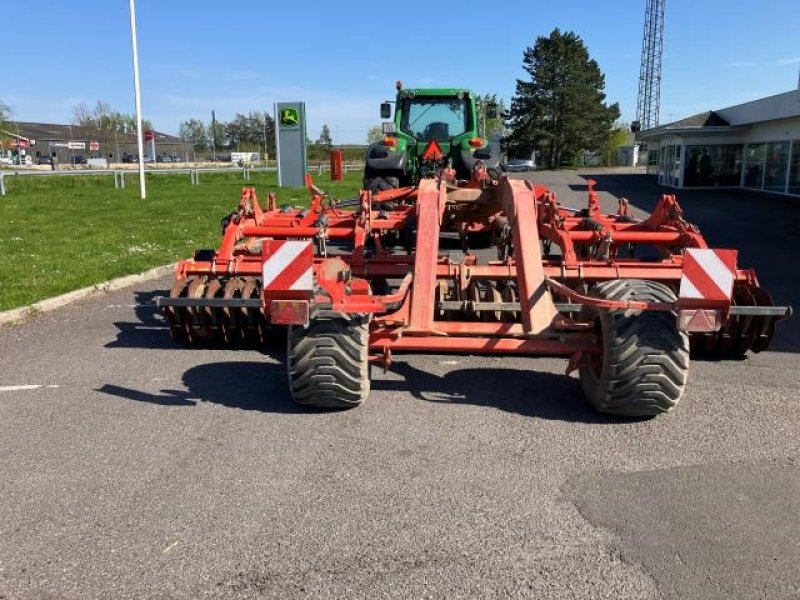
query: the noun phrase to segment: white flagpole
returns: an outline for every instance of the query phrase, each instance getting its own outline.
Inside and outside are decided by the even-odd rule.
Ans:
[[[130,22],[132,46],[135,99],[136,122],[139,165],[140,195],[142,200],[146,198],[144,163],[143,132],[142,129],[141,106],[141,100],[139,74],[135,8],[135,0],[129,0],[130,12]]]

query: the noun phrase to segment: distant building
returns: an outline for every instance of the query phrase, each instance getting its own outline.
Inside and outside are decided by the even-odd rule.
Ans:
[[[751,189],[783,194],[800,195],[800,89],[705,113],[637,133],[637,141],[646,142],[653,166],[660,184],[677,188],[724,187]]]
[[[18,146],[25,156],[31,156],[34,162],[42,156],[55,156],[58,163],[70,163],[75,157],[96,158],[106,159],[110,162],[121,162],[126,155],[132,157],[138,155],[137,137],[133,131],[107,130],[81,126],[24,122],[11,122],[8,130],[3,131],[10,139],[5,142],[6,148],[16,153]],[[192,157],[186,156],[187,148],[181,138],[158,132],[154,132],[155,157],[164,154],[181,157],[182,161]],[[152,156],[149,141],[145,146],[145,156]],[[187,149],[191,154],[191,146]]]

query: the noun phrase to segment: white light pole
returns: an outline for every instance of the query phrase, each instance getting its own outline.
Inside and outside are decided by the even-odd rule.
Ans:
[[[142,128],[140,86],[139,76],[137,39],[135,11],[135,0],[129,0],[130,12],[130,21],[132,48],[135,97],[135,106],[137,130],[137,137],[139,165],[140,195],[142,200],[146,198],[144,163],[143,134]]]

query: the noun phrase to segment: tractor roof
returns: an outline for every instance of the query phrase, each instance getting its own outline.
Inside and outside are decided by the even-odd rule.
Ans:
[[[417,96],[455,97],[459,93],[466,95],[474,96],[471,90],[460,88],[405,88],[401,91],[412,91]]]

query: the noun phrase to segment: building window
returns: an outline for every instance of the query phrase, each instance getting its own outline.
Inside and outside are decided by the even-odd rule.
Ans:
[[[681,145],[667,145],[661,147],[659,154],[660,165],[659,178],[659,183],[669,186],[678,187],[680,180],[680,161]]]
[[[793,149],[792,148],[791,162],[788,186],[788,193],[798,195],[800,195],[800,140],[794,140],[792,145]]]
[[[745,187],[761,189],[764,177],[764,167],[766,155],[766,144],[762,143],[758,144],[747,144],[746,153],[744,185]]]
[[[789,152],[790,146],[789,142],[777,142],[767,144],[765,169],[764,180],[764,191],[786,192],[786,171],[788,164]]]
[[[728,145],[698,145],[686,147],[686,164],[684,172],[684,187],[706,187],[715,186],[738,187],[740,183],[742,154],[742,145],[726,144]]]

